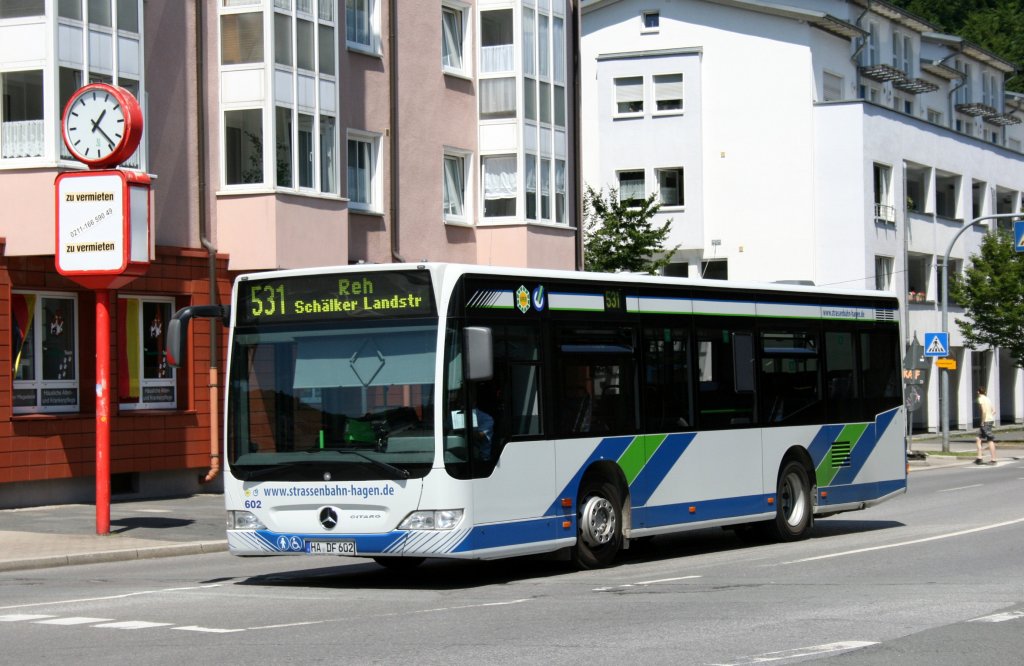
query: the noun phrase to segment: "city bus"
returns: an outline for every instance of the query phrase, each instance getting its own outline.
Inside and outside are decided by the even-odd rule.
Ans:
[[[816,518],[869,507],[907,491],[907,474],[898,305],[894,294],[790,285],[425,263],[286,270],[238,276],[230,307],[198,306],[179,311],[170,328],[169,356],[180,360],[189,317],[219,312],[230,325],[225,407],[224,487],[229,551],[238,556],[319,555],[372,558],[386,567],[411,567],[428,558],[490,559],[555,552],[582,568],[603,568],[639,538],[718,526],[746,535],[789,541],[807,538]]]

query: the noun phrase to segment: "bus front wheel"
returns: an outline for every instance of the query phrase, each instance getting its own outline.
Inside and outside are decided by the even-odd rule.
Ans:
[[[581,484],[577,505],[577,522],[578,528],[577,543],[572,552],[573,562],[582,569],[592,569],[605,567],[612,563],[622,546],[622,502],[618,486],[610,480],[592,476]]]
[[[778,478],[776,500],[776,517],[774,523],[775,536],[781,541],[794,541],[808,538],[813,524],[813,508],[810,494],[811,486],[806,468],[799,462],[791,460],[782,467]]]

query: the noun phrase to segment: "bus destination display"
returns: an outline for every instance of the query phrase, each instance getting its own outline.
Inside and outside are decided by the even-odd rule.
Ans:
[[[291,276],[273,279],[257,279],[240,282],[238,289],[237,322],[240,326],[246,324],[405,316],[426,316],[434,313],[429,276],[425,271],[397,272],[350,273],[327,275]]]

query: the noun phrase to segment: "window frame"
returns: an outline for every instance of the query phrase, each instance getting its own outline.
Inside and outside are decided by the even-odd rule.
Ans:
[[[32,365],[35,377],[31,379],[17,379],[17,366],[12,371],[12,415],[46,413],[76,413],[80,411],[82,397],[80,388],[81,374],[79,358],[80,354],[80,311],[78,294],[73,292],[38,291],[27,289],[12,289],[11,294],[11,318],[12,348],[17,323],[14,313],[14,295],[34,295],[30,320],[32,336]],[[35,324],[43,320],[43,305],[44,299],[71,301],[74,311],[71,321],[72,329],[72,341],[73,375],[72,379],[47,379],[43,376],[45,371],[45,344],[43,326]],[[43,390],[73,390],[75,394],[75,404],[43,405]],[[34,404],[18,406],[14,403],[18,391],[34,390],[35,394]],[[20,362],[21,351],[17,351],[11,361]],[[65,347],[65,359],[68,354]]]
[[[442,61],[442,71],[445,74],[469,79],[472,75],[471,59],[472,49],[471,31],[472,27],[470,5],[452,0],[443,0],[441,5]],[[461,32],[456,41],[451,43],[459,48],[460,66],[454,66],[444,63],[445,47],[448,42],[448,30],[445,16],[448,12],[456,15]]]
[[[664,116],[679,115],[685,113],[685,76],[680,72],[667,72],[652,75],[653,105],[652,116]],[[661,102],[673,103],[678,101],[678,108],[659,109]],[[674,86],[678,86],[678,98],[673,95],[662,96],[672,92]],[[671,77],[678,77],[678,83],[665,81]],[[662,80],[659,85],[659,79]]]
[[[138,302],[138,319],[134,323],[138,326],[140,343],[138,347],[139,392],[138,402],[124,402],[121,398],[123,388],[120,384],[117,397],[119,410],[174,410],[178,408],[177,371],[172,365],[166,363],[166,370],[171,375],[167,377],[146,378],[145,345],[141,341],[145,339],[147,331],[145,319],[145,304],[155,304],[168,307],[165,312],[172,316],[176,308],[176,302],[173,297],[167,296],[128,294],[118,294],[118,324],[124,323],[126,332],[133,322],[127,321],[129,308],[125,301],[133,300]],[[154,388],[171,387],[173,400],[161,402],[144,402],[145,389]],[[163,361],[166,361],[165,343],[157,343]],[[162,331],[156,336],[166,335],[166,327],[170,317],[162,323]],[[126,362],[120,355],[128,349],[119,349],[118,363]],[[126,376],[126,372],[122,372],[121,376]],[[148,334],[154,335],[151,329]]]
[[[381,172],[381,158],[382,134],[360,130],[348,129],[346,136],[346,196],[351,210],[379,214],[383,212],[382,203]],[[350,172],[352,167],[348,158],[351,143],[369,144],[369,154],[371,162],[369,168],[364,170],[367,175],[366,187],[367,201],[356,200],[352,197]]]
[[[471,226],[471,218],[467,211],[467,207],[473,199],[470,186],[470,182],[472,170],[472,152],[450,147],[444,147],[442,161],[442,218],[444,223],[465,226]],[[462,215],[449,213],[445,203],[448,199],[447,193],[448,189],[448,170],[447,165],[449,160],[456,160],[461,162],[462,187]]]
[[[658,188],[658,200],[661,204],[662,208],[671,209],[685,208],[685,169],[681,166],[677,167],[667,167],[655,168],[655,178]],[[669,203],[663,200],[662,193],[663,189],[662,178],[662,173],[675,173],[677,177],[677,201],[673,203]]]
[[[645,112],[644,96],[644,76],[631,75],[631,76],[614,77],[613,81],[614,97],[614,108],[613,117],[618,118],[632,118],[643,117]],[[634,91],[636,85],[634,81],[639,81],[639,88],[640,96],[638,102],[640,108],[623,111],[621,107],[622,104],[636,104],[638,100],[634,100],[633,96],[627,95],[624,100],[622,93],[625,91]]]
[[[345,25],[346,49],[378,56],[382,55],[381,46],[380,23],[380,0],[345,0]],[[352,6],[352,13],[361,17],[365,15],[365,19],[361,20],[358,27],[366,30],[366,41],[354,40],[350,38],[350,6]],[[353,6],[356,2],[365,4],[365,10]]]

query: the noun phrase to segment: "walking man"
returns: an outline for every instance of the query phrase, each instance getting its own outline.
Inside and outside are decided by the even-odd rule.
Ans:
[[[981,424],[976,439],[977,457],[974,463],[979,465],[984,464],[982,457],[982,450],[983,442],[987,441],[990,454],[990,458],[989,465],[996,465],[996,451],[994,434],[992,429],[994,425],[995,413],[994,407],[991,401],[987,395],[985,387],[980,387],[976,390],[978,394],[977,401],[980,410]]]

